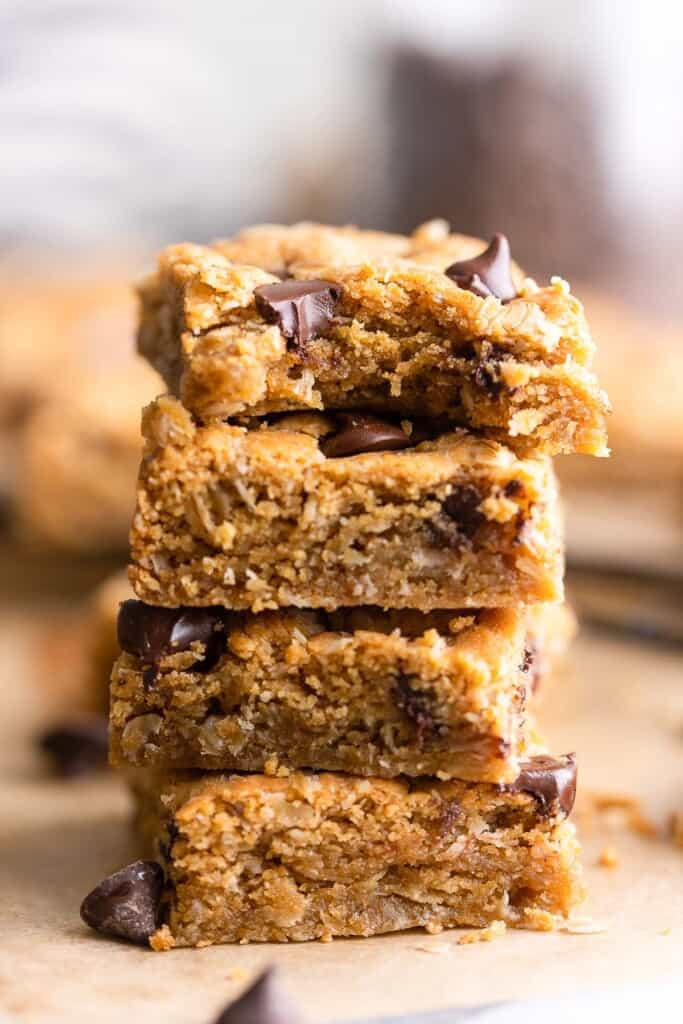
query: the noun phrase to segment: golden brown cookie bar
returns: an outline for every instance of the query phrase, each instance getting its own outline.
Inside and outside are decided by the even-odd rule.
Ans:
[[[128,600],[121,608],[118,633],[123,652],[115,664],[111,682],[110,736],[112,763],[154,766],[172,770],[276,771],[278,767],[327,769],[382,777],[431,775],[508,783],[518,775],[520,757],[528,742],[525,702],[547,671],[563,636],[567,640],[570,617],[563,606],[543,605],[524,610],[484,610],[471,613],[396,611],[362,608],[333,612],[285,610],[276,612],[227,614],[221,609],[167,609]]]
[[[559,279],[541,289],[510,264],[507,248],[481,251],[485,244],[471,238],[419,229],[412,238],[310,225],[254,229],[245,236],[210,247],[180,244],[161,254],[158,271],[141,287],[142,307],[139,348],[188,408],[202,421],[301,409],[372,408],[404,415],[443,416],[524,450],[607,454],[605,423],[607,401],[590,369],[594,348],[581,306]],[[281,282],[282,266],[290,279]]]
[[[142,447],[140,436],[140,408],[160,391],[162,384],[157,376],[138,357],[125,368],[115,371],[110,368],[70,374],[68,391],[41,403],[28,418],[21,433],[18,457],[16,488],[16,525],[18,534],[35,548],[55,548],[82,554],[125,551],[134,503],[132,493]]]
[[[458,430],[415,444],[420,437],[411,424],[393,425],[367,417],[343,419],[315,414],[290,415],[269,426],[195,425],[189,413],[174,399],[163,398],[149,406],[144,415],[146,446],[139,479],[137,511],[133,523],[131,580],[137,596],[151,605],[215,605],[255,611],[278,607],[333,608],[371,604],[387,608],[492,607],[562,600],[563,555],[556,485],[550,461],[544,457],[520,459],[509,449]]]
[[[497,919],[520,927],[552,927],[553,918],[567,916],[583,895],[575,830],[567,820],[575,794],[576,766],[572,756],[555,759],[540,757],[525,763],[517,780],[506,788],[484,783],[360,779],[340,774],[296,774],[289,777],[201,775],[187,780],[166,782],[144,771],[135,774],[139,830],[163,866],[167,880],[164,923],[150,939],[154,949],[225,942],[296,941],[337,936],[366,936],[420,926],[432,931],[455,926],[483,926]]]

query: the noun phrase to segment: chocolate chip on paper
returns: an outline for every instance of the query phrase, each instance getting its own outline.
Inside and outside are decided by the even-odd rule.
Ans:
[[[239,998],[227,1006],[213,1024],[301,1024],[302,1018],[291,1002],[279,981],[276,969],[269,966]]]
[[[107,877],[84,898],[80,910],[81,918],[88,926],[105,935],[126,940],[130,942],[145,945],[157,927],[164,880],[162,868],[154,861],[138,860]]]
[[[268,322],[277,324],[285,337],[293,341],[296,349],[303,355],[305,344],[330,327],[334,320],[335,309],[341,295],[341,287],[332,282],[318,279],[302,280],[291,279],[278,283],[258,286],[254,291],[256,308]]]
[[[472,259],[456,262],[445,269],[445,274],[461,288],[469,291],[482,298],[494,296],[504,303],[512,300],[518,295],[511,274],[509,240],[502,234],[496,233],[486,250]]]

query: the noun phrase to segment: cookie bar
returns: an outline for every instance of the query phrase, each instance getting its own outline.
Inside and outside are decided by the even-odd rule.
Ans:
[[[288,777],[204,775],[165,783],[144,770],[134,778],[140,832],[166,872],[165,903],[156,919],[165,921],[149,939],[154,950],[222,942],[295,941],[342,936],[365,936],[422,926],[432,931],[455,926],[483,926],[497,919],[521,927],[551,928],[556,917],[566,916],[583,895],[574,826],[565,820],[575,799],[576,767],[572,754],[562,758],[537,757],[525,763],[516,782],[504,787],[483,783],[360,779],[340,774],[295,774]]]
[[[228,614],[219,609],[166,609],[128,600],[119,614],[119,638],[123,652],[114,666],[111,683],[111,756],[114,763],[184,769],[256,771],[312,767],[380,777],[433,775],[505,783],[516,778],[528,735],[525,710],[528,695],[536,688],[571,628],[571,617],[563,606],[543,605],[529,608],[465,612],[383,612],[374,608],[343,609],[332,613],[292,610]]]
[[[139,348],[188,408],[202,421],[307,409],[369,408],[406,416],[442,416],[523,450],[608,454],[605,427],[607,401],[590,369],[594,348],[581,306],[559,279],[540,289],[511,264],[506,240],[498,235],[487,250],[479,240],[424,227],[411,238],[310,225],[253,229],[251,235],[209,247],[184,244],[168,248],[160,257],[158,272],[143,284]]]
[[[143,418],[146,446],[139,479],[137,508],[131,535],[132,553],[131,580],[137,596],[150,604],[216,606],[257,611],[278,607],[334,608],[361,605],[428,610],[435,608],[493,607],[562,600],[563,557],[556,485],[550,461],[544,457],[520,459],[510,449],[457,430],[420,442],[421,428],[406,421],[397,425],[370,416],[293,414],[267,426],[254,421],[252,428],[223,424],[198,426],[176,399],[162,398],[148,407]]]
[[[161,390],[161,380],[138,358],[124,369],[89,371],[70,375],[68,391],[44,401],[27,419],[21,433],[17,460],[15,517],[17,534],[34,548],[60,550],[83,554],[125,552],[134,502],[131,494],[141,453],[140,408]]]

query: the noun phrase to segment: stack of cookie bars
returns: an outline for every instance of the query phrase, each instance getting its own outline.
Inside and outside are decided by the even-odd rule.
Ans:
[[[568,914],[583,894],[574,828],[567,819],[575,796],[576,758],[547,754],[533,729],[528,706],[572,630],[563,602],[564,558],[560,512],[551,456],[563,453],[606,455],[605,400],[590,369],[594,349],[580,304],[560,278],[540,288],[513,264],[503,235],[486,244],[431,221],[409,237],[307,224],[257,227],[211,247],[183,244],[162,252],[157,272],[143,284],[139,347],[170,389],[143,412],[144,449],[132,535],[131,579],[138,599],[122,604],[118,628],[121,651],[111,682],[111,758],[127,772],[137,799],[139,828],[152,857],[109,878],[83,904],[89,923],[163,949],[179,945],[362,936],[421,926],[430,931],[499,922],[546,929]]]

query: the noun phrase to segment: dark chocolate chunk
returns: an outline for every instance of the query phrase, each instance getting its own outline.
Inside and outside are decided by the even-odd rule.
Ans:
[[[493,236],[487,249],[475,258],[454,263],[444,271],[460,288],[470,291],[483,298],[493,295],[503,302],[508,302],[518,295],[511,276],[509,243],[504,235],[498,233]]]
[[[427,736],[441,733],[441,728],[436,723],[430,709],[427,695],[414,689],[408,676],[402,674],[398,678],[394,690],[394,698],[398,707],[402,710],[415,725],[417,734],[418,742],[422,743]]]
[[[215,1021],[215,1024],[301,1024],[302,1018],[279,983],[277,970],[269,966],[240,997],[225,1008]]]
[[[292,340],[297,350],[302,354],[306,343],[328,328],[334,322],[334,313],[341,294],[341,288],[334,283],[318,279],[304,280],[291,279],[280,283],[261,285],[254,290],[256,308],[268,322],[277,324],[286,338]]]
[[[56,776],[64,778],[72,778],[90,774],[106,768],[108,756],[108,721],[106,716],[92,715],[79,718],[56,726],[48,730],[39,737],[39,748],[51,758]]]
[[[198,671],[206,671],[214,665],[225,647],[225,616],[220,608],[164,608],[150,605],[138,600],[127,600],[121,604],[118,617],[118,640],[122,650],[137,656],[153,670],[145,672],[145,686],[153,685],[156,675],[155,667],[164,656],[187,650],[196,641],[204,645],[204,655],[192,668]]]
[[[163,885],[163,871],[157,862],[139,860],[110,875],[86,896],[80,908],[81,919],[90,927],[103,934],[144,945],[157,928]]]
[[[416,443],[397,425],[369,414],[361,413],[337,413],[338,430],[321,441],[320,447],[326,457],[331,458],[350,456],[362,453],[404,449]]]
[[[536,799],[543,814],[548,815],[562,811],[566,816],[571,812],[576,795],[577,775],[576,755],[572,753],[556,759],[546,755],[539,755],[522,763],[519,776],[508,788],[513,792],[528,792]]]

